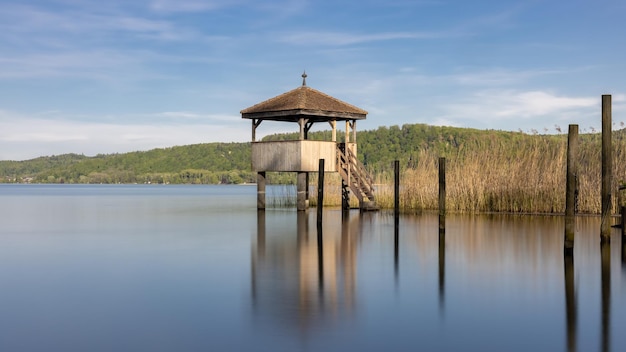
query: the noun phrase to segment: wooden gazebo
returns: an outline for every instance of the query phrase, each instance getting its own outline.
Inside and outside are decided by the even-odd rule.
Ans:
[[[357,159],[356,132],[356,121],[366,119],[367,111],[330,96],[306,85],[306,73],[302,74],[302,86],[252,106],[241,111],[242,118],[252,120],[252,169],[257,172],[258,209],[265,209],[265,194],[266,172],[297,172],[297,210],[304,210],[308,209],[308,172],[318,172],[318,159],[325,159],[325,172],[339,172],[342,177],[344,207],[349,206],[349,189],[359,200],[359,205],[362,210],[377,209],[375,202],[371,178]],[[286,141],[256,141],[256,129],[262,122],[267,121],[294,122],[299,125],[299,139]],[[331,141],[314,141],[308,139],[308,133],[314,123],[327,122],[332,127]],[[337,143],[337,121],[345,121],[345,142]]]

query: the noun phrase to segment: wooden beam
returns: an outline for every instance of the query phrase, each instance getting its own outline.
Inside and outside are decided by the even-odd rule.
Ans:
[[[314,123],[315,122],[308,119],[305,119],[304,134],[304,139],[307,139],[308,141],[308,133]]]
[[[304,140],[305,138],[305,127],[306,121],[304,118],[300,118],[298,121],[299,126],[300,130],[299,135],[299,140]]]
[[[258,119],[252,119],[252,142],[255,142],[256,140],[256,130],[258,126],[262,123],[262,120]]]

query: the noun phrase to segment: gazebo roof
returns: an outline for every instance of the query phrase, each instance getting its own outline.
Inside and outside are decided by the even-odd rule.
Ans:
[[[306,86],[306,74],[303,74],[303,85],[297,88],[254,105],[241,111],[242,118],[251,119],[286,121],[291,121],[296,122],[301,118],[306,118],[315,122],[339,120],[358,120],[366,118],[367,111],[342,101],[310,87]]]

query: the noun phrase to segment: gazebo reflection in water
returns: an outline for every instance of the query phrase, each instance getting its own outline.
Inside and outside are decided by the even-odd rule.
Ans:
[[[306,212],[297,212],[297,220],[294,225],[294,212],[285,212],[266,217],[264,211],[260,211],[258,217],[256,242],[253,246],[251,258],[251,278],[252,304],[255,318],[276,320],[279,325],[298,327],[302,332],[343,319],[350,319],[354,313],[356,280],[357,251],[360,229],[360,216],[342,220],[342,216],[328,217],[324,224],[324,238],[322,246],[318,245],[318,235],[314,225],[310,231],[310,222],[315,220]]]

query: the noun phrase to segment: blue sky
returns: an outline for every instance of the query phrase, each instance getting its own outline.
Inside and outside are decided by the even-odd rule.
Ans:
[[[308,72],[307,85],[369,111],[368,119],[359,123],[358,130],[414,123],[555,134],[557,125],[565,132],[569,123],[579,124],[581,131],[599,130],[601,94],[613,95],[613,122],[617,130],[626,119],[626,2],[619,0],[530,0],[526,1],[394,0],[327,1],[323,0],[130,0],[87,1],[75,0],[15,1],[0,0],[0,160],[22,160],[44,155],[116,153],[206,142],[240,142],[250,140],[250,121],[242,120],[238,111],[301,85],[302,70]],[[260,135],[296,130],[296,126],[266,123],[257,130]]]

